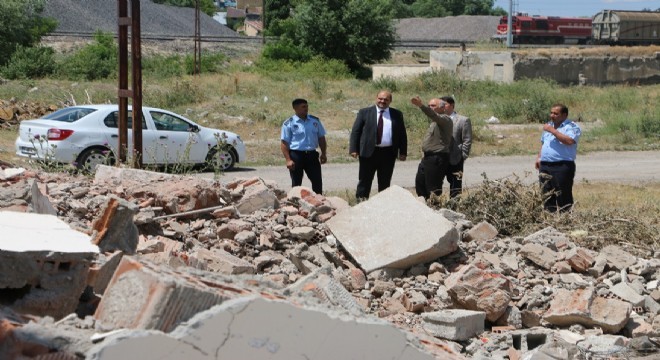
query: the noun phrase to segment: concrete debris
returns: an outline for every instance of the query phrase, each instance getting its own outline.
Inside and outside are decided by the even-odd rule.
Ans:
[[[397,186],[393,186],[375,195],[370,199],[340,213],[328,221],[328,225],[337,239],[367,273],[385,267],[405,269],[421,263],[429,262],[458,250],[459,235],[451,222],[419,201],[409,191]],[[400,219],[407,219],[403,223]]]
[[[112,167],[100,167],[93,180],[81,175],[2,170],[14,176],[0,181],[0,226],[4,231],[0,244],[0,334],[0,358],[114,359],[118,357],[211,359],[218,358],[307,358],[574,359],[658,357],[660,332],[660,261],[657,253],[620,244],[597,249],[577,245],[571,236],[549,227],[527,236],[505,237],[486,221],[474,225],[465,215],[446,209],[432,210],[405,189],[394,186],[351,208],[343,199],[322,196],[302,186],[285,193],[271,181],[258,178],[235,179],[230,182]]]
[[[98,248],[90,243],[89,236],[72,229],[63,221],[52,215],[0,211],[0,228],[3,232],[0,243],[0,303],[9,305],[14,310],[25,313],[60,318],[75,311],[80,297],[86,285],[89,267],[98,252]]]

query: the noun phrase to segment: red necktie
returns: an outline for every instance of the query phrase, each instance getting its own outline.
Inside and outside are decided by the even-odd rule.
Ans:
[[[379,145],[381,144],[383,132],[383,114],[384,110],[379,110],[379,114],[377,126],[377,135],[376,144]]]

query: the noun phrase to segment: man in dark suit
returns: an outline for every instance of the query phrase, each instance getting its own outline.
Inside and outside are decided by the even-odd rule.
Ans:
[[[394,169],[396,158],[405,162],[407,155],[407,136],[402,112],[389,106],[392,100],[392,94],[388,91],[382,91],[377,94],[376,105],[359,110],[351,132],[349,147],[349,153],[354,158],[359,157],[359,179],[356,192],[357,199],[368,199],[374,177],[377,173],[378,188],[379,192],[389,187]]]

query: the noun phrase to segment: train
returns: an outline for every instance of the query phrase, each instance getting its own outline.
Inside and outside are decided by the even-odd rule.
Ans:
[[[660,12],[642,11],[602,10],[591,18],[562,17],[550,16],[530,16],[526,14],[517,14],[512,17],[512,35],[514,44],[596,44],[619,45],[643,45],[660,44]],[[493,38],[504,41],[507,37],[508,19],[504,15],[497,26],[497,35]]]

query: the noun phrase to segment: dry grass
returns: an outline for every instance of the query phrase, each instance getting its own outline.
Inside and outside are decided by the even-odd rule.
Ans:
[[[574,188],[575,205],[571,213],[548,213],[543,210],[543,200],[538,184],[525,184],[517,178],[508,178],[501,180],[493,180],[485,179],[481,185],[469,189],[457,200],[450,200],[445,195],[431,205],[436,208],[447,207],[467,215],[468,219],[474,222],[486,221],[494,225],[502,235],[513,236],[524,236],[546,227],[551,226],[569,235],[580,245],[596,250],[611,244],[622,245],[639,255],[651,256],[654,251],[660,250],[660,182],[638,185],[628,185],[584,182],[576,184]]]

